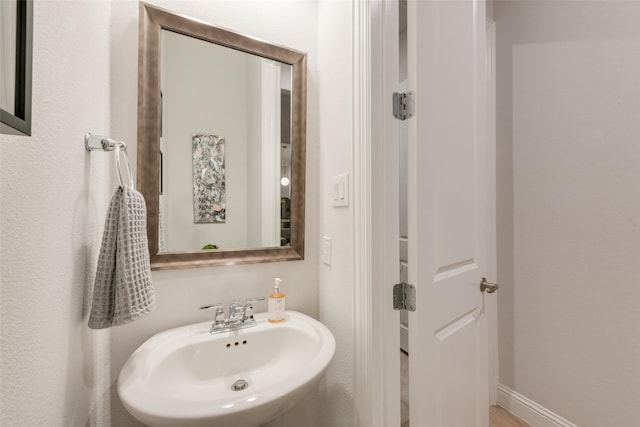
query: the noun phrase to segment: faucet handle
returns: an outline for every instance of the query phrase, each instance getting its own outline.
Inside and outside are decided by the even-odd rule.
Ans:
[[[218,304],[211,304],[199,306],[200,310],[208,309],[212,308],[215,309],[214,320],[214,325],[219,325],[224,323],[225,322],[224,315],[224,309],[222,305],[223,304],[216,303]]]
[[[250,298],[245,300],[246,305],[250,305],[254,302],[262,301],[266,299],[264,296],[260,296],[258,297]]]
[[[253,319],[253,303],[255,302],[262,301],[266,299],[264,296],[259,296],[261,297],[257,297],[246,299],[245,304],[245,319]]]

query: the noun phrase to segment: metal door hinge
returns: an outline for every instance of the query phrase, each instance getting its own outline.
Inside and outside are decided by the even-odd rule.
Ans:
[[[414,112],[414,97],[413,92],[401,93],[393,92],[393,116],[400,120],[405,120],[413,116]]]
[[[393,306],[394,310],[399,310],[416,311],[416,302],[415,287],[412,285],[403,282],[399,284],[394,285],[393,290]]]

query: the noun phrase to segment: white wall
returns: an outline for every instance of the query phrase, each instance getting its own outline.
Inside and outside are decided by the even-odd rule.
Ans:
[[[281,276],[289,307],[318,318],[319,314],[318,244],[320,200],[319,129],[318,10],[316,0],[284,1],[235,1],[153,1],[160,6],[308,53],[306,246],[305,261],[159,272],[153,273],[158,309],[145,319],[106,331],[90,331],[86,322],[105,213],[116,183],[111,154],[84,152],[83,135],[88,131],[128,141],[132,166],[136,163],[138,1],[108,2],[46,1],[34,5],[33,137],[1,136],[0,152],[1,178],[0,217],[2,286],[0,291],[1,383],[0,424],[22,426],[140,426],[124,410],[115,392],[115,380],[124,362],[139,344],[160,330],[187,323],[208,320],[212,314],[198,311],[199,304],[265,295],[272,289],[273,277]],[[338,355],[326,381],[324,399],[315,394],[270,426],[334,426],[332,421],[321,422],[320,409],[350,425],[352,406],[349,402],[351,362],[351,317],[349,268],[342,267],[340,276],[333,275],[323,301],[323,317],[338,338]],[[340,131],[343,144],[333,143],[334,155],[350,156],[350,127],[322,120],[326,141],[334,129]],[[325,57],[333,51],[343,52],[350,30],[349,15],[337,21],[347,38],[322,40]],[[352,80],[347,61],[330,84],[342,86]],[[325,103],[342,103],[343,95],[334,91],[324,96]],[[350,259],[349,245],[338,253]],[[334,292],[340,295],[337,305],[328,296]]]
[[[638,284],[640,244],[638,184],[640,180],[640,25],[640,2],[496,1],[494,10],[497,23],[498,143],[498,273],[501,284],[499,303],[500,382],[579,426],[640,426],[640,342],[638,338],[640,288]]]
[[[318,78],[317,82],[320,110],[320,155],[321,235],[332,237],[332,263],[330,267],[320,264],[320,318],[333,332],[337,342],[336,355],[327,375],[327,383],[322,395],[322,426],[341,427],[354,427],[353,378],[354,361],[353,308],[354,279],[353,216],[352,199],[348,208],[332,208],[331,177],[346,172],[353,176],[352,100],[353,96],[352,71],[352,2],[343,1],[321,0],[318,5],[319,27]]]
[[[305,261],[157,272],[152,273],[157,293],[158,309],[145,319],[114,329],[111,350],[113,381],[124,362],[138,345],[154,333],[173,326],[210,319],[211,313],[198,311],[198,305],[209,302],[220,302],[226,305],[233,299],[241,300],[254,296],[265,295],[272,289],[274,276],[283,278],[283,290],[287,295],[287,307],[318,317],[318,218],[319,202],[318,191],[319,169],[313,159],[317,158],[319,126],[317,88],[318,71],[317,60],[317,6],[315,0],[292,1],[272,0],[266,8],[264,1],[181,1],[157,0],[150,3],[223,27],[307,52],[309,70],[307,139],[308,143]],[[112,94],[113,132],[130,141],[136,141],[137,83],[135,77],[137,73],[138,1],[119,1],[113,3],[111,48],[112,56]],[[272,425],[317,425],[316,403],[313,396],[303,404],[284,416]],[[122,408],[114,389],[108,398],[112,407],[112,424],[121,427],[140,425]],[[258,305],[257,310],[263,310],[267,307]]]
[[[104,346],[109,340],[109,332],[91,332],[86,325],[89,284],[93,282],[106,209],[115,185],[112,154],[85,152],[83,138],[85,132],[110,135],[110,2],[45,1],[34,4],[33,73],[33,124],[31,137],[0,135],[0,396],[0,426],[64,426],[109,425],[108,404],[101,404],[102,396],[110,392],[110,362]]]

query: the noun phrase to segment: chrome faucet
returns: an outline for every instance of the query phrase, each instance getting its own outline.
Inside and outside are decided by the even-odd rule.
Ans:
[[[219,304],[204,305],[200,306],[200,310],[214,308],[215,309],[214,320],[210,329],[210,334],[218,333],[255,326],[257,325],[253,315],[253,303],[259,301],[265,300],[265,296],[252,298],[246,300],[244,305],[240,304],[234,299],[229,306],[229,316],[226,320],[223,306]]]
[[[229,306],[229,313],[228,324],[236,324],[241,323],[244,319],[246,307],[241,305],[234,299]]]

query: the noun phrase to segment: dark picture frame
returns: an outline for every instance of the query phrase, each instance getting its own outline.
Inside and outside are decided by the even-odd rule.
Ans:
[[[15,89],[14,109],[13,113],[0,108],[0,133],[6,134],[31,135],[32,73],[32,51],[33,29],[33,0],[17,0],[16,26]]]

